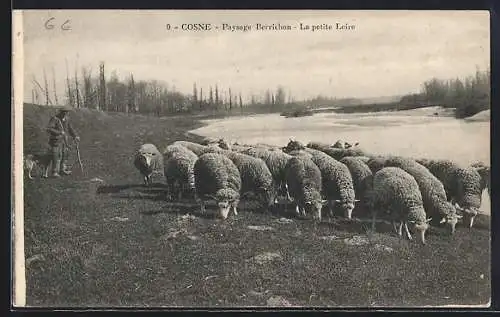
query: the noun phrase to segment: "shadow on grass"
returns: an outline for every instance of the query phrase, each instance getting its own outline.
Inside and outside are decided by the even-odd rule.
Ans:
[[[142,184],[134,184],[112,185],[102,185],[97,188],[97,194],[107,194],[118,193],[126,190],[133,189],[137,189],[144,193],[154,193],[160,191],[165,191],[167,187],[165,184],[159,183],[154,183],[149,186]]]
[[[202,213],[198,205],[193,201],[184,200],[176,202],[166,202],[165,205],[158,209],[152,210],[141,211],[142,214],[147,215],[155,215],[163,213],[168,214],[185,215],[190,214],[198,218],[210,220],[217,218],[216,215],[215,206],[207,205],[206,208],[206,212]]]

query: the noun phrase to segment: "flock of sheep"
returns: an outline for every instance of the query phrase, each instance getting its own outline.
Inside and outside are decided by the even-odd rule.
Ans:
[[[239,200],[250,199],[257,202],[261,208],[266,209],[278,203],[280,198],[294,203],[296,213],[301,216],[310,216],[317,221],[321,221],[323,208],[326,204],[331,217],[336,210],[342,212],[347,219],[351,219],[354,211],[356,217],[371,216],[373,232],[377,216],[391,221],[398,236],[403,236],[403,227],[408,238],[412,239],[409,227],[425,245],[425,233],[430,224],[447,226],[452,235],[460,218],[469,229],[473,226],[474,217],[478,214],[483,190],[490,192],[490,167],[480,162],[465,167],[449,160],[415,159],[397,156],[384,156],[368,154],[357,145],[339,140],[334,145],[312,142],[306,145],[293,139],[283,148],[266,145],[250,145],[230,144],[223,139],[217,140],[208,139],[200,143],[178,141],[168,145],[161,153],[154,144],[143,144],[134,156],[134,164],[143,176],[145,184],[150,184],[153,173],[162,173],[166,178],[169,200],[181,199],[187,195],[195,198],[204,213],[207,201],[216,201],[219,216],[225,220],[231,211],[236,215]]]

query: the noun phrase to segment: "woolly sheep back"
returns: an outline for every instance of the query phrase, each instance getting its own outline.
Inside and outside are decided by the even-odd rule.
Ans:
[[[292,157],[288,162],[286,168],[286,181],[290,195],[294,200],[298,209],[305,210],[306,205],[313,207],[315,213],[319,211],[319,219],[321,219],[321,211],[322,201],[321,197],[322,179],[321,172],[314,162],[310,159],[298,157]]]
[[[419,186],[415,178],[401,168],[395,167],[385,167],[376,172],[373,177],[373,187],[370,192],[370,204],[374,216],[383,212],[388,213],[390,217],[393,221],[408,222],[414,222],[416,227],[421,233],[422,242],[425,243],[424,233],[427,228],[426,214],[424,209],[422,196],[419,190]]]
[[[367,164],[372,168],[376,166],[375,170],[380,169],[380,166],[385,167],[399,167],[414,177],[418,184],[423,200],[424,207],[427,214],[435,219],[435,221],[445,218],[451,221],[450,225],[453,233],[456,220],[453,220],[456,215],[456,209],[447,199],[446,193],[443,185],[440,180],[433,175],[427,168],[413,159],[396,156],[383,158],[379,157],[375,158]]]
[[[208,153],[200,156],[194,165],[195,185],[197,196],[203,199],[206,199],[216,195],[221,190],[230,193],[229,198],[234,199],[234,200],[239,199],[239,195],[241,188],[241,179],[239,171],[233,162],[222,154],[214,153]],[[219,197],[218,199],[228,198],[229,197]]]
[[[304,150],[312,156],[312,160],[317,166],[321,172],[323,193],[330,204],[330,211],[332,214],[334,204],[338,203],[348,219],[350,219],[352,211],[355,206],[355,194],[353,180],[350,172],[347,166],[336,160],[325,153],[318,150],[308,148]]]
[[[183,192],[195,190],[194,166],[198,158],[192,151],[186,149],[184,150],[179,150],[171,153],[170,157],[165,162],[165,172],[164,172],[168,186],[169,192],[177,194],[178,199],[181,199]]]

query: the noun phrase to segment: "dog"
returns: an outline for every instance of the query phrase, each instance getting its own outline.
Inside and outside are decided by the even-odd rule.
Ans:
[[[46,154],[41,155],[33,154],[29,154],[24,157],[24,168],[28,175],[29,179],[33,179],[32,173],[34,168],[37,167],[42,168],[43,172],[42,176],[45,178],[49,177],[48,176],[49,168],[51,164],[51,159],[48,153]]]

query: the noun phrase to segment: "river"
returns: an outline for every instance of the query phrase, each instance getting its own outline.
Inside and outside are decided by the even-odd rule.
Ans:
[[[351,142],[358,141],[363,149],[371,153],[399,155],[418,158],[449,159],[465,164],[480,160],[490,165],[490,121],[476,121],[470,122],[453,118],[449,116],[435,116],[433,108],[425,108],[408,111],[353,114],[319,113],[309,117],[289,118],[282,117],[278,114],[270,114],[211,120],[205,120],[205,126],[189,132],[204,136],[215,137],[222,137],[230,141],[250,144],[261,143],[284,146],[291,137],[303,142],[315,141],[333,143],[339,138]],[[490,207],[489,198],[486,193],[483,197],[483,211],[489,213]]]

